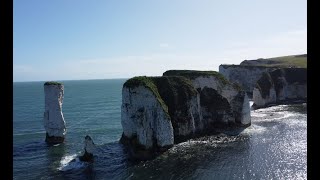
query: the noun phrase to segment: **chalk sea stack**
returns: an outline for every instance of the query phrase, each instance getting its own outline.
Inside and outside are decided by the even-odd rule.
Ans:
[[[45,104],[44,121],[44,125],[46,132],[46,137],[45,141],[48,143],[53,144],[61,143],[64,141],[66,132],[66,126],[62,111],[62,107],[64,92],[64,86],[62,83],[50,81],[45,83],[44,82]]]
[[[249,101],[245,92],[238,86],[229,82],[220,73],[212,71],[173,70],[165,72],[162,77],[149,77],[143,76],[131,78],[124,83],[122,91],[121,121],[123,129],[123,133],[120,142],[129,146],[131,150],[131,155],[138,159],[148,159],[166,150],[174,144],[185,141],[191,138],[200,136],[213,134],[229,128],[244,128],[250,126],[251,122]]]
[[[87,135],[85,138],[84,145],[84,154],[81,156],[79,158],[80,161],[91,162],[95,161],[94,160],[94,159],[93,155],[96,147],[95,146],[91,137]]]

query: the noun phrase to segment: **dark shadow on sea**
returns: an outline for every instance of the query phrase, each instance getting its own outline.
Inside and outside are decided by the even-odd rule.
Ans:
[[[97,152],[94,156],[94,162],[80,169],[72,169],[65,171],[60,171],[56,169],[58,165],[56,164],[48,164],[48,171],[51,172],[47,177],[55,177],[55,179],[150,179],[187,179],[200,173],[201,169],[211,166],[212,163],[219,164],[223,155],[232,154],[239,157],[247,156],[248,152],[248,142],[251,138],[247,135],[241,135],[242,130],[233,131],[229,131],[225,134],[221,134],[193,139],[176,145],[153,160],[139,162],[130,160],[128,151],[123,145],[118,142],[109,143],[97,146]],[[56,147],[50,147],[47,154],[48,162],[54,162],[58,163],[64,155],[64,145],[60,145]]]
[[[157,179],[196,179],[200,177],[205,179],[214,179],[215,175],[214,171],[221,170],[220,172],[226,172],[225,169],[230,165],[221,162],[241,161],[247,159],[250,154],[249,151],[250,137],[247,135],[232,136],[221,134],[219,135],[202,137],[182,143],[176,145],[168,151],[151,161],[142,162],[134,167],[131,171],[130,179],[144,179],[148,178]],[[209,167],[216,167],[209,176],[205,178],[203,171],[208,172]],[[225,177],[229,176],[227,173]]]

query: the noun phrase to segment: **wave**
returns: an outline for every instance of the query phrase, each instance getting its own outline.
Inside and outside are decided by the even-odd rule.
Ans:
[[[87,166],[87,163],[80,161],[78,157],[76,159],[77,154],[71,154],[73,155],[68,155],[63,157],[60,162],[60,166],[57,169],[61,171],[66,171],[76,169],[80,169]]]
[[[243,132],[243,134],[250,134],[248,135],[257,134],[261,134],[267,132],[268,129],[265,127],[254,124],[253,123],[250,127],[246,128]]]

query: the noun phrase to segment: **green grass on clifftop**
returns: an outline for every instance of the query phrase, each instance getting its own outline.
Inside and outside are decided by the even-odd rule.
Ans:
[[[188,79],[182,76],[167,76],[155,77],[137,76],[139,77],[134,77],[128,80],[124,83],[123,87],[129,88],[133,88],[137,87],[142,86],[149,89],[156,97],[158,101],[161,105],[164,110],[170,118],[169,112],[168,109],[169,104],[172,108],[174,106],[171,101],[175,99],[174,97],[186,97],[181,99],[177,98],[176,100],[189,100],[191,97],[196,95],[197,93],[196,89],[193,87],[192,82]],[[181,103],[177,103],[180,104],[185,104],[185,102]],[[172,103],[166,104],[166,103],[170,102],[171,102]]]
[[[271,67],[283,67],[281,68],[288,67],[303,68],[307,68],[307,54],[303,54],[299,55],[283,56],[279,57],[269,58],[266,59],[260,58],[256,60],[246,60],[240,63],[240,65],[256,66],[256,65],[260,66]],[[254,64],[252,63],[255,62]]]
[[[54,81],[47,81],[49,82],[45,82],[44,85],[62,85],[62,83]]]
[[[296,67],[307,68],[307,55],[303,56],[304,55],[297,55],[295,56],[287,56],[271,58],[268,60],[271,60],[279,62],[280,65],[286,65]]]
[[[213,76],[219,79],[222,84],[225,85],[232,85],[235,89],[241,91],[239,90],[243,90],[242,89],[238,84],[229,82],[221,73],[214,71],[206,71],[188,70],[169,70],[165,72],[164,71],[163,76],[182,76],[187,78],[191,80],[193,80],[201,76],[204,77],[208,77]]]
[[[197,78],[201,76],[206,77],[213,76],[219,79],[223,84],[227,84],[229,83],[227,79],[221,74],[219,72],[213,71],[205,71],[187,70],[169,70],[165,72],[164,71],[163,76],[183,76],[192,80]]]
[[[152,78],[144,76],[136,76],[138,77],[134,77],[128,80],[124,83],[123,87],[132,88],[138,87],[141,86],[148,88],[156,97],[158,101],[161,105],[166,114],[170,117],[169,114],[167,105],[165,104],[160,95],[157,87],[152,79]]]

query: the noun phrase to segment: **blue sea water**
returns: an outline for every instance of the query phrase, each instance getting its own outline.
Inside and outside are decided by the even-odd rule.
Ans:
[[[135,163],[128,160],[127,152],[118,141],[122,135],[121,118],[121,88],[126,79],[116,79],[112,80],[92,80],[64,81],[65,91],[62,110],[64,115],[67,127],[67,132],[65,143],[54,146],[48,146],[45,142],[45,131],[43,126],[44,96],[43,82],[13,82],[13,179],[131,179],[307,179],[307,108],[306,104],[282,105],[251,111],[252,125],[236,136],[232,136],[223,134],[195,139],[176,145],[157,158],[146,162]],[[90,135],[97,146],[97,151],[94,164],[87,164],[79,162],[69,162],[74,158],[82,153],[85,135]]]

